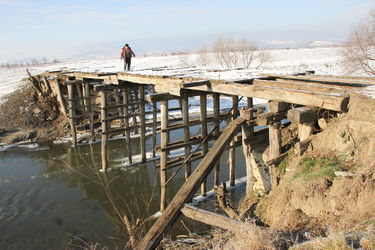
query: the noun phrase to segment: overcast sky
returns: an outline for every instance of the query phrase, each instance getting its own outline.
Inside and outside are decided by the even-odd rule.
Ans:
[[[231,32],[281,31],[295,29],[309,31],[333,32],[342,34],[347,33],[350,27],[368,14],[371,9],[375,9],[375,0],[316,0],[312,1],[294,0],[233,0],[229,1],[215,0],[200,1],[196,0],[166,1],[128,0],[109,0],[103,1],[89,0],[0,0],[0,28],[1,32],[0,47],[0,62],[27,57],[60,57],[63,53],[76,47],[88,47],[96,43],[132,40],[157,37],[177,37],[195,35],[217,34]]]

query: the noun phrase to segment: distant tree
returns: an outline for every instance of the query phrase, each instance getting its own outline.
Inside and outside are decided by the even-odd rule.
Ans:
[[[270,55],[264,51],[258,49],[256,45],[245,39],[238,41],[228,38],[223,38],[221,37],[216,40],[213,45],[213,51],[216,58],[223,68],[235,68],[240,67],[245,68],[249,68],[256,63],[259,64],[255,67],[258,68],[266,62],[270,60]]]
[[[370,75],[375,75],[375,10],[370,13],[370,14],[365,21],[363,21],[356,26],[352,28],[346,41],[342,53],[344,66],[349,73],[361,72]]]
[[[198,63],[202,66],[208,66],[210,58],[209,59],[208,49],[206,45],[202,47],[198,50]]]

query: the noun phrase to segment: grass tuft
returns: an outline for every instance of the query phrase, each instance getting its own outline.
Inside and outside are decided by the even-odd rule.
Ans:
[[[336,157],[324,158],[320,159],[316,159],[309,157],[305,157],[307,158],[303,158],[300,164],[301,167],[294,177],[294,179],[301,179],[305,181],[309,181],[317,179],[324,178],[331,180],[335,178],[335,171],[342,169],[343,165],[341,160]]]

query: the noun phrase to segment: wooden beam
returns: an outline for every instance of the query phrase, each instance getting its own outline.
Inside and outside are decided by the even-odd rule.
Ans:
[[[168,93],[157,93],[149,95],[146,96],[146,100],[149,102],[159,102],[163,100],[168,100],[179,99],[179,96],[175,96]]]
[[[270,124],[273,123],[278,122],[286,118],[286,112],[284,111],[282,112],[274,113],[270,112],[259,114],[257,116],[257,124],[261,126],[265,126]]]
[[[219,80],[211,80],[211,86],[199,86],[190,88],[196,90],[213,92],[240,96],[251,97],[290,103],[311,106],[319,107],[330,110],[341,111],[347,111],[348,103],[349,99],[348,95],[341,95],[325,93],[320,93],[298,90],[289,89],[265,86],[258,86],[243,84],[238,84],[231,82],[223,82]]]
[[[214,144],[210,151],[209,151],[189,178],[182,186],[176,194],[170,204],[159,218],[154,224],[137,246],[137,249],[153,249],[157,247],[163,236],[171,227],[181,213],[181,209],[186,201],[192,198],[199,188],[202,182],[207,176],[214,166],[216,161],[220,158],[221,154],[241,125],[244,121],[243,119],[239,118],[228,124],[222,134]]]
[[[291,108],[291,104],[289,103],[273,101],[269,101],[268,104],[268,112],[275,113],[289,110]]]
[[[208,85],[211,82],[208,80],[203,80],[205,81],[201,81],[193,82],[183,83],[183,88],[195,87],[196,86]]]
[[[317,114],[318,110],[316,108],[306,107],[298,107],[300,108],[290,109],[287,113],[287,118],[290,122],[299,124],[309,122],[318,120],[317,119]]]
[[[195,207],[191,205],[186,204],[182,207],[181,211],[183,215],[189,218],[206,224],[214,227],[218,227],[232,232],[237,232],[242,231],[240,230],[244,228],[244,223],[240,221],[232,219],[228,217],[215,213]]]
[[[265,80],[254,80],[253,84],[255,85],[253,86],[264,86],[282,88],[293,89],[291,90],[309,91],[319,93],[332,93],[343,94],[344,90],[343,89],[322,84],[303,82],[287,80],[282,79],[282,80],[277,79],[279,80],[275,81]]]

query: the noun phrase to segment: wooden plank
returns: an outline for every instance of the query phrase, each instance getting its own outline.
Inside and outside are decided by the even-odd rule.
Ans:
[[[282,81],[278,80],[279,81],[261,80],[254,80],[253,84],[255,85],[253,86],[264,86],[281,88],[294,89],[294,90],[309,91],[319,93],[332,93],[343,94],[344,90],[343,89],[322,84],[312,83],[294,81],[286,80],[283,79]]]
[[[270,75],[274,77],[287,80],[295,80],[307,82],[313,82],[325,84],[330,85],[346,86],[355,87],[364,87],[375,84],[375,79],[369,79],[345,77],[333,76],[308,75],[306,76],[299,76],[277,75]]]
[[[186,182],[182,186],[176,194],[171,202],[160,217],[153,225],[138,245],[136,249],[153,249],[157,247],[163,236],[169,230],[180,214],[182,207],[187,200],[190,200],[199,188],[202,182],[207,176],[214,166],[215,162],[220,158],[221,154],[241,125],[244,121],[243,119],[239,118],[228,124],[222,134],[214,144],[211,149],[202,160],[198,166]]]
[[[183,215],[189,218],[206,224],[214,227],[218,227],[232,232],[238,232],[245,228],[243,222],[236,220],[230,218],[222,215],[205,210],[195,207],[191,205],[186,204],[182,207],[181,211]]]
[[[193,119],[195,120],[190,120],[188,124],[180,123],[174,124],[165,129],[165,131],[175,130],[185,128],[189,126],[201,125],[202,123],[203,122],[199,119]],[[229,114],[225,113],[226,114],[219,114],[219,117],[215,116],[210,116],[206,117],[205,122],[207,123],[211,122],[215,122],[215,123],[221,120],[224,120],[233,115]]]

